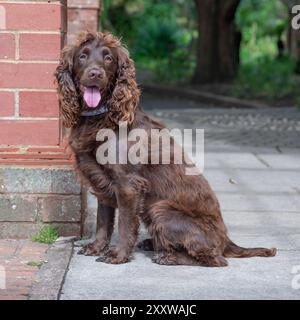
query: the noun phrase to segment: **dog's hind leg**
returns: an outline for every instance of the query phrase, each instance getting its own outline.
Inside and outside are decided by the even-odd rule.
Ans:
[[[176,251],[170,252],[165,252],[161,252],[155,253],[152,259],[153,262],[162,265],[176,265],[199,266],[204,266],[215,267],[226,266],[228,265],[226,260],[222,256],[214,257],[206,257],[206,260],[202,259],[203,260],[199,260],[194,258],[184,251],[180,252]]]
[[[151,222],[148,227],[150,233],[153,239],[154,249],[157,254],[154,261],[166,264],[179,264],[196,265],[216,267],[227,266],[227,263],[224,257],[222,257],[223,248],[218,248],[217,241],[213,242],[205,233],[195,221],[196,218],[183,211],[183,208],[179,208],[176,203],[167,200],[163,200],[152,205],[149,211]],[[180,250],[180,254],[173,253]]]

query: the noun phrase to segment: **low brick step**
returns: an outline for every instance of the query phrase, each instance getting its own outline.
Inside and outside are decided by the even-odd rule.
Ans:
[[[30,238],[40,227],[41,223],[50,224],[57,228],[61,236],[79,236],[81,233],[81,216],[85,209],[85,201],[82,205],[82,186],[75,173],[72,166],[49,166],[45,165],[45,160],[42,166],[24,166],[24,158],[20,166],[0,166],[0,238]],[[55,163],[56,160],[48,163]]]
[[[16,153],[14,152],[24,153],[65,153],[66,149],[66,147],[64,146],[54,146],[56,147],[50,146],[37,146],[33,147],[31,146],[23,147],[25,146],[20,147],[16,146],[0,146],[0,154],[3,153]]]
[[[0,165],[10,165],[29,166],[48,166],[67,165],[73,165],[74,161],[73,159],[65,159],[59,160],[61,159],[38,159],[34,160],[30,159],[19,159],[21,158],[15,159],[1,159],[1,155],[0,157]]]
[[[61,146],[59,147],[29,147],[27,148],[27,152],[42,152],[40,153],[46,152],[57,153],[62,152],[64,153],[66,149],[65,147]],[[0,150],[1,152],[1,147]]]
[[[19,153],[1,153],[0,151],[0,158],[3,159],[67,159],[71,158],[67,155],[62,153],[61,154],[57,153],[49,153],[45,154],[39,153],[27,153],[23,154]]]
[[[69,165],[73,163],[73,158],[71,152],[66,152],[66,148],[63,146],[59,146],[55,147],[51,146],[41,146],[34,147],[30,146],[26,147],[6,146],[0,146],[0,164],[7,165],[65,165]]]
[[[17,152],[21,149],[18,148],[8,147],[0,147],[0,152]]]

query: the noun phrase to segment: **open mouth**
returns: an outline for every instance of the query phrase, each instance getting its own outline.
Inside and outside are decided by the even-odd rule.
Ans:
[[[84,87],[83,90],[83,96],[84,100],[89,108],[96,108],[99,104],[101,100],[101,93],[99,88],[95,86],[90,86],[92,87]]]

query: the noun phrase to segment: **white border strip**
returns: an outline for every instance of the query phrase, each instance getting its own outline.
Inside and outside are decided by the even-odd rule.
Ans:
[[[57,117],[50,117],[52,118],[46,117],[18,117],[14,116],[12,117],[2,117],[0,118],[0,122],[3,121],[9,120],[20,121],[43,121],[47,120],[52,121],[56,121],[60,119]]]
[[[5,7],[0,5],[0,31],[3,30],[7,29],[6,28],[6,12]]]
[[[43,1],[20,1],[12,0],[8,0],[6,1],[0,1],[0,5],[1,3],[6,4],[6,3],[11,4],[44,4],[49,5],[49,4],[55,5],[59,5],[62,3],[58,0],[51,0],[50,4],[49,2],[47,0]]]
[[[59,60],[14,60],[0,59],[0,63],[17,64],[50,64],[58,64]],[[18,57],[18,53],[16,53],[17,55]]]
[[[23,91],[28,92],[50,92],[57,93],[57,90],[55,89],[40,89],[24,88],[0,88],[0,92],[14,92],[18,91],[23,92]]]

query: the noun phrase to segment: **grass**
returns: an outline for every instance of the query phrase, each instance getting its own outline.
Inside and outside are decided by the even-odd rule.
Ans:
[[[30,266],[36,267],[40,268],[44,263],[44,261],[31,261],[27,262],[27,265]]]
[[[31,239],[33,242],[37,242],[46,244],[50,244],[54,243],[59,236],[58,232],[56,228],[52,226],[42,226],[38,232],[31,237]]]

